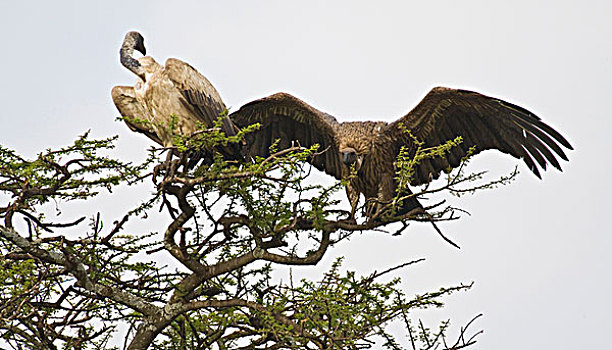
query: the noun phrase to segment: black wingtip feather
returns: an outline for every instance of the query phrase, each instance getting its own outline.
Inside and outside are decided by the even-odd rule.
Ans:
[[[534,140],[529,141],[529,137],[528,140],[524,145],[526,149],[527,149],[529,153],[537,162],[544,171],[546,171],[547,163]]]
[[[534,124],[532,124],[525,120],[521,118],[516,118],[515,120],[520,126],[550,147],[553,150],[559,155],[559,157],[568,162],[568,158],[562,149],[550,136],[552,136],[558,141],[560,140],[551,133],[550,132],[551,130],[555,133],[564,140],[561,135],[545,124],[541,122]],[[540,127],[544,124],[550,130],[546,130]]]
[[[528,150],[523,145],[523,153],[521,157],[531,171],[540,179],[542,179],[541,175],[538,169],[533,160],[530,156]]]
[[[545,132],[550,135],[554,138],[565,147],[570,150],[574,149],[568,141],[559,133],[551,127],[545,123],[544,122],[540,122],[536,124],[536,125]]]
[[[536,147],[555,168],[561,171],[562,171],[561,167],[559,163],[554,155],[540,140],[532,138],[532,142],[536,143]]]

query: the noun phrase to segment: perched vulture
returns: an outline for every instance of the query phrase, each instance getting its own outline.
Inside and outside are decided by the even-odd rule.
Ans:
[[[189,136],[202,128],[213,128],[218,118],[222,118],[222,131],[229,136],[235,135],[238,130],[226,116],[221,117],[226,108],[218,92],[208,80],[190,65],[180,60],[172,58],[168,59],[164,66],[159,65],[152,57],[146,56],[137,59],[133,57],[134,49],[146,55],[143,37],[139,32],[127,32],[120,51],[120,63],[136,75],[138,79],[134,87],[122,86],[115,86],[111,93],[113,101],[130,129],[144,134],[164,147],[173,147],[173,134]],[[226,157],[234,159],[240,158],[240,151],[237,144],[220,147],[220,152]]]
[[[423,143],[422,148],[435,147],[461,135],[464,141],[443,156],[424,160],[417,165],[410,185],[415,186],[425,184],[439,177],[441,172],[458,166],[471,147],[476,146],[473,154],[489,149],[495,149],[523,160],[534,174],[540,178],[539,166],[545,171],[548,163],[561,171],[557,156],[568,161],[560,145],[572,150],[568,141],[534,114],[523,108],[501,100],[470,91],[436,87],[410,112],[393,123],[379,122],[338,122],[334,117],[313,108],[299,99],[284,93],[279,93],[249,103],[230,115],[230,119],[240,128],[255,123],[261,123],[261,129],[247,136],[247,154],[265,156],[269,154],[269,147],[276,139],[280,139],[279,149],[288,148],[293,140],[306,147],[317,143],[324,152],[313,159],[312,164],[317,168],[338,179],[348,176],[351,165],[357,168],[357,175],[346,186],[353,213],[361,194],[379,204],[371,207],[366,214],[373,215],[372,209],[380,208],[380,203],[389,203],[397,193],[395,161],[402,146],[407,147],[409,156],[415,154],[417,147],[410,134]],[[422,207],[415,197],[410,197],[399,210],[399,215]],[[401,195],[410,195],[410,189]]]

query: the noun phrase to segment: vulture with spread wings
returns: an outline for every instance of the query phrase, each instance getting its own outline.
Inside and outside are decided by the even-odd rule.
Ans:
[[[544,171],[549,163],[561,171],[557,157],[568,160],[561,146],[572,149],[568,141],[556,131],[526,109],[501,100],[470,91],[436,87],[409,113],[393,123],[379,122],[339,122],[333,117],[315,109],[291,95],[280,93],[249,103],[230,115],[230,119],[240,128],[255,123],[261,123],[260,130],[248,135],[247,142],[248,154],[266,156],[269,152],[269,147],[275,140],[280,139],[279,149],[288,148],[293,140],[306,147],[319,143],[321,150],[326,150],[311,161],[315,167],[338,179],[342,179],[349,175],[351,166],[356,166],[357,174],[347,185],[347,194],[354,212],[361,194],[378,205],[373,208],[379,208],[393,199],[397,190],[395,161],[402,146],[407,147],[409,155],[414,155],[417,147],[412,136],[422,143],[422,148],[435,147],[461,135],[463,141],[443,156],[423,160],[417,165],[410,184],[414,186],[425,184],[439,177],[441,172],[458,166],[471,148],[475,147],[473,154],[489,149],[495,149],[523,160],[534,174],[540,178],[539,165]],[[410,197],[399,210],[399,215],[422,207],[416,197]],[[410,192],[406,190],[401,196],[409,196]],[[368,215],[374,214],[373,210],[368,210]]]

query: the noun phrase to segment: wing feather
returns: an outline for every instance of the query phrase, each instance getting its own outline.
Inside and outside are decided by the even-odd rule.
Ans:
[[[309,147],[315,144],[319,144],[319,154],[312,159],[312,164],[317,168],[341,180],[342,175],[342,162],[339,154],[336,131],[339,125],[335,118],[312,107],[295,97],[285,93],[279,93],[248,103],[230,115],[230,119],[238,126],[243,128],[256,123],[260,124],[259,130],[247,135],[247,153],[252,156],[268,156],[270,146],[279,139],[278,149],[282,150],[291,147],[293,142],[297,142],[300,146]]]
[[[226,107],[221,98],[219,93],[206,77],[201,74],[189,64],[177,59],[171,58],[166,61],[164,69],[164,73],[174,86],[178,90],[181,102],[188,110],[193,111],[193,115],[207,128],[214,127],[218,119],[221,118],[221,130],[228,136],[235,136],[240,129],[226,116]],[[242,159],[241,145],[237,144],[229,144],[218,148],[227,159]]]
[[[163,143],[151,125],[145,122],[151,119],[146,110],[138,100],[135,94],[134,88],[129,86],[114,86],[111,92],[111,95],[114,103],[122,116],[125,123],[132,131],[144,134],[150,139],[163,146]]]
[[[529,168],[536,176],[540,177],[539,167],[545,171],[548,163],[561,171],[557,157],[568,160],[562,148],[574,149],[564,137],[531,112],[519,106],[474,92],[437,87],[431,90],[427,96],[409,113],[390,125],[383,131],[398,152],[401,146],[411,144],[412,140],[400,129],[400,124],[411,131],[416,138],[424,143],[423,147],[433,147],[459,136],[463,136],[463,143],[445,156],[445,162],[438,159],[431,159],[422,161],[411,184],[415,185],[424,184],[437,177],[447,166],[456,167],[461,159],[466,156],[469,148],[475,145],[476,153],[489,149],[495,149],[523,160]]]
[[[206,77],[201,74],[189,64],[178,59],[170,58],[165,62],[164,72],[168,78],[183,95],[182,102],[189,108],[193,110],[195,115],[200,121],[204,125],[209,128],[214,126],[216,121],[225,113],[226,107],[221,98],[219,93]],[[237,130],[227,117],[223,117],[223,131],[229,136],[235,135]]]

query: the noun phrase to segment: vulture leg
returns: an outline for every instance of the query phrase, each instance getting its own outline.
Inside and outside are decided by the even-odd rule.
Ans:
[[[414,214],[420,214],[425,213],[421,204],[418,200],[416,196],[415,197],[410,189],[406,188],[407,189],[399,194],[399,198],[408,197],[401,201],[401,205],[397,209],[396,215],[401,216],[409,213],[414,211]]]
[[[355,214],[360,196],[360,192],[353,186],[350,183],[345,187],[346,191],[347,197],[349,200],[351,207],[351,219],[355,219]]]
[[[395,197],[402,198],[401,205],[390,208],[394,216],[399,216],[407,214],[413,211],[417,214],[424,212],[423,207],[418,200],[413,194],[411,190],[407,188],[400,193],[396,193],[397,184],[393,175],[387,175],[383,175],[379,185],[376,204],[376,209],[372,208],[368,211],[379,217],[381,213],[380,211],[387,205],[393,202]]]

